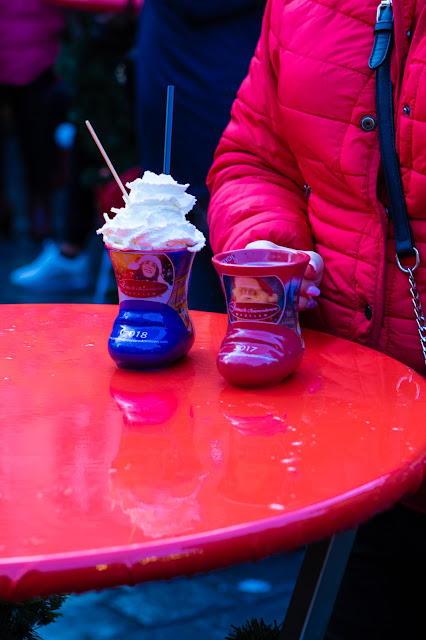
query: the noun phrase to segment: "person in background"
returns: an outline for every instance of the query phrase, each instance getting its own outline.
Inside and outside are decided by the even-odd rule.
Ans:
[[[393,226],[389,216],[380,159],[375,98],[375,75],[368,65],[373,45],[378,0],[332,2],[268,0],[262,31],[248,74],[237,93],[229,123],[222,136],[207,180],[211,195],[208,217],[213,252],[259,246],[289,247],[309,251],[311,258],[302,286],[301,308],[303,325],[363,344],[396,358],[425,376],[426,370],[407,278],[396,265]],[[419,492],[360,526],[325,639],[331,640],[398,640],[425,636],[424,618],[426,554],[426,484]],[[421,261],[415,275],[421,302],[426,308],[426,73],[426,2],[411,0],[393,0],[395,43],[392,54],[396,139],[406,206]]]
[[[187,218],[208,237],[208,230],[206,218],[209,196],[205,181],[220,136],[229,119],[231,106],[237,89],[246,73],[258,39],[266,0],[205,0],[198,2],[191,0],[145,0],[140,15],[137,42],[136,83],[136,110],[141,166],[158,174],[163,171],[163,157],[167,85],[175,85],[175,98],[171,166],[171,175],[182,184],[190,183],[189,192],[197,197],[197,203]],[[195,257],[188,299],[190,308],[211,311],[226,311],[219,279],[211,264],[212,253],[208,245]]]
[[[69,150],[69,171],[60,237],[45,241],[41,253],[29,264],[19,267],[10,273],[10,280],[15,286],[40,292],[76,291],[90,289],[94,284],[90,238],[101,219],[101,214],[112,206],[122,206],[121,192],[118,197],[113,189],[111,197],[105,197],[110,190],[111,175],[85,124],[86,119],[90,121],[118,172],[125,183],[128,170],[133,177],[133,169],[138,163],[134,118],[131,51],[133,47],[137,21],[137,4],[130,1],[124,11],[117,13],[97,13],[77,11],[67,13],[67,27],[62,40],[62,46],[57,62],[57,68],[73,93],[65,121],[54,131],[59,145]]]
[[[55,71],[55,65],[60,48],[64,19],[60,9],[48,6],[40,0],[30,0],[20,1],[0,0],[0,106],[5,127],[5,120],[10,120],[18,143],[23,169],[23,184],[27,203],[29,235],[37,241],[52,235],[53,231],[51,199],[57,176],[57,157],[55,153],[54,130],[61,121],[68,107],[70,95]],[[0,134],[0,153],[1,157],[0,176],[0,233],[6,237],[11,234],[13,227],[13,208],[8,199],[5,177],[5,128]]]

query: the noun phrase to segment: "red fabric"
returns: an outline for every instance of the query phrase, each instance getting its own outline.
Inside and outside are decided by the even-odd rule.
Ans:
[[[141,9],[143,4],[143,0],[132,0],[130,7],[129,4],[129,0],[42,0],[44,4],[48,5],[57,6],[67,9],[83,11],[99,12],[118,13],[127,10],[131,10],[137,14]]]
[[[108,183],[96,188],[95,192],[98,211],[103,223],[103,213],[107,213],[110,218],[113,218],[115,214],[111,212],[111,207],[120,208],[124,206],[122,191],[113,178]],[[142,176],[143,172],[140,167],[132,167],[118,176],[125,187],[127,182],[131,182],[136,179]]]
[[[209,212],[210,237],[214,252],[243,247],[252,240],[268,239],[285,246],[319,252],[324,258],[325,268],[318,308],[302,315],[311,326],[376,348],[400,360],[424,374],[425,370],[407,277],[396,266],[392,224],[388,221],[384,206],[376,196],[380,157],[377,129],[366,133],[359,124],[364,115],[376,115],[374,73],[368,67],[378,0],[304,1],[268,0],[261,36],[249,72],[232,107],[232,118],[221,139],[207,182],[212,195]],[[411,224],[422,264],[416,275],[423,305],[426,309],[426,75],[426,8],[423,2],[412,0],[394,0],[396,40],[392,70],[395,87],[395,119],[403,185]],[[372,319],[366,316],[366,305],[372,308]],[[411,110],[408,117],[402,108],[408,104]],[[413,35],[410,42],[406,35],[409,28]]]
[[[64,26],[64,20],[61,9],[47,6],[40,0],[0,0],[0,84],[7,84],[23,86],[33,81],[43,72],[55,63],[61,43],[61,32]]]

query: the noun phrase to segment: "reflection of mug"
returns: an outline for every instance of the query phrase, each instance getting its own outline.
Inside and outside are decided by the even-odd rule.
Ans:
[[[122,510],[128,517],[132,526],[131,537],[134,542],[149,538],[154,539],[171,535],[179,531],[192,531],[201,519],[198,495],[206,476],[194,443],[194,428],[191,407],[191,393],[195,380],[194,367],[191,359],[185,359],[168,372],[138,373],[117,369],[111,377],[110,392],[123,415],[123,428],[119,450],[112,464],[109,478],[111,499],[114,508]]]
[[[179,398],[176,391],[176,387],[171,384],[166,385],[162,384],[156,389],[153,384],[149,385],[145,379],[144,385],[136,382],[134,373],[116,368],[110,384],[110,392],[123,415],[123,421],[127,429],[137,429],[142,427],[146,432],[149,427],[158,425],[162,426],[174,416],[179,404]]]
[[[289,249],[265,249],[257,248],[231,251],[214,256],[213,263],[220,277],[228,311],[228,329],[217,359],[218,370],[231,385],[252,387],[278,384],[299,366],[303,358],[304,346],[299,324],[298,307],[300,287],[304,273],[309,262],[309,257],[306,253]]]
[[[194,341],[194,328],[188,311],[187,298],[190,274],[195,254],[186,250],[172,251],[125,251],[109,249],[109,255],[113,265],[117,283],[120,308],[109,339],[108,349],[111,356],[121,369],[155,369],[168,366],[188,353]]]

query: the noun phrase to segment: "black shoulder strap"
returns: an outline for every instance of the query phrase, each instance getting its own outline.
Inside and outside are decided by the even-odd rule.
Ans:
[[[369,62],[369,67],[376,71],[376,106],[378,122],[378,129],[381,155],[389,204],[390,213],[394,228],[396,245],[396,252],[399,259],[415,253],[413,237],[407,215],[395,145],[392,86],[390,68],[391,54],[394,40],[393,33],[394,26],[392,4],[392,0],[383,0],[378,8],[376,24],[374,30],[375,38]]]

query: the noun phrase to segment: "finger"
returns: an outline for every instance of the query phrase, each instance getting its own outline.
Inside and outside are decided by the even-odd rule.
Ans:
[[[307,307],[308,301],[308,297],[304,296],[305,295],[300,295],[299,298],[299,311],[302,311],[306,309]]]
[[[256,248],[271,249],[280,249],[284,248],[270,241],[262,240],[257,240],[259,241],[254,241],[247,244],[245,248],[248,249]]]
[[[318,253],[310,251],[305,251],[310,257],[310,261],[306,269],[304,276],[306,278],[320,282],[323,273],[324,265],[322,257]]]
[[[299,298],[299,311],[309,310],[310,309],[315,308],[318,304],[318,302],[314,299],[312,297],[308,296],[301,295]]]
[[[319,296],[321,292],[319,288],[315,285],[313,280],[310,280],[306,278],[303,278],[300,289],[300,294],[303,295],[311,296],[315,297]]]
[[[318,306],[318,301],[312,298],[309,298],[307,304],[306,308],[307,310],[312,309]]]
[[[320,295],[321,292],[319,288],[314,285],[310,285],[306,290],[306,294],[307,294],[312,297],[316,297]]]
[[[305,271],[304,277],[310,280],[314,280],[318,274],[317,273],[317,269],[315,264],[311,262],[310,261]]]

